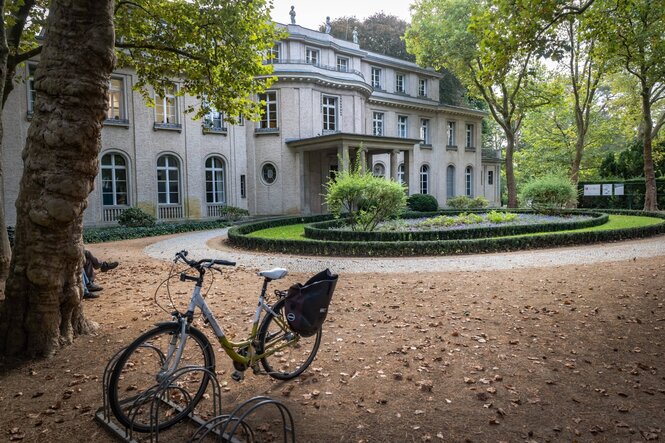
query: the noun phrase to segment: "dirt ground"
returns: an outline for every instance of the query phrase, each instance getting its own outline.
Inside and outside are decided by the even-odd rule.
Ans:
[[[341,274],[318,355],[308,372],[295,381],[277,382],[249,371],[243,383],[231,380],[231,361],[220,351],[216,355],[224,411],[253,396],[268,395],[282,402],[293,413],[297,442],[396,442],[400,441],[487,442],[511,441],[624,442],[665,440],[665,261],[661,258],[638,259],[600,264],[502,271],[392,274]],[[98,283],[105,288],[98,299],[84,301],[87,314],[101,326],[95,335],[82,337],[50,359],[10,368],[0,366],[0,441],[46,442],[115,441],[93,418],[102,401],[102,375],[109,358],[156,322],[170,319],[153,304],[153,291],[166,276],[170,265],[141,255],[147,239],[90,246],[97,256],[122,262],[118,269],[98,276]],[[228,335],[243,334],[249,327],[261,281],[252,270],[231,269],[215,281],[208,299]],[[194,428],[183,423],[161,437],[160,441],[187,441]],[[294,274],[272,285],[283,289],[310,276]]]

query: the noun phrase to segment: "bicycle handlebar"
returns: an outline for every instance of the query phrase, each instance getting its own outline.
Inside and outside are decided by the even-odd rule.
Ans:
[[[218,259],[202,259],[197,261],[195,260],[190,260],[185,257],[189,254],[185,249],[175,254],[176,256],[175,261],[181,260],[191,267],[199,270],[205,263],[209,267],[215,264],[226,266],[235,266],[236,262],[226,260]]]

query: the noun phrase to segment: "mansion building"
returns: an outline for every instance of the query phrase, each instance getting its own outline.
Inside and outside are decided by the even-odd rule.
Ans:
[[[156,216],[158,220],[217,218],[225,205],[247,208],[252,215],[325,214],[324,193],[327,181],[357,158],[375,174],[404,182],[410,194],[432,194],[443,208],[452,196],[486,197],[492,206],[500,205],[500,158],[493,152],[482,154],[481,141],[482,111],[439,104],[439,73],[413,63],[363,50],[357,43],[337,39],[330,34],[292,25],[283,25],[289,35],[275,45],[271,60],[277,80],[257,99],[265,103],[261,121],[228,124],[221,113],[214,111],[201,120],[194,120],[183,110],[198,104],[193,97],[170,94],[155,97],[155,107],[148,107],[140,94],[132,90],[138,79],[133,71],[121,69],[111,74],[108,113],[102,132],[99,174],[83,218],[86,225],[113,224],[124,209],[135,205]],[[34,93],[32,75],[37,64],[28,62],[25,67],[25,80],[10,95],[3,114],[4,203],[8,226],[15,223],[15,206],[23,163],[21,157],[31,116]]]

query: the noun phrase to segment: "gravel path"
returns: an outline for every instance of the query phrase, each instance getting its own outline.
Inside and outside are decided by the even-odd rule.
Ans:
[[[436,272],[494,270],[518,268],[546,267],[563,265],[601,263],[628,260],[638,257],[650,257],[665,256],[665,236],[661,236],[644,239],[605,244],[503,253],[477,255],[416,257],[404,258],[356,258],[318,257],[260,253],[244,251],[229,248],[221,244],[221,237],[226,235],[227,229],[214,230],[185,234],[155,243],[145,248],[143,252],[154,258],[171,260],[177,251],[187,249],[193,258],[222,258],[236,261],[239,266],[252,269],[269,269],[275,267],[282,267],[294,272],[312,273],[328,267],[337,272],[353,273],[378,272]],[[211,239],[217,239],[210,244],[216,244],[215,249],[207,245]]]

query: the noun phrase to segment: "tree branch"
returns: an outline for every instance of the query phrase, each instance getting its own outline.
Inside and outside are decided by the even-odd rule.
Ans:
[[[178,55],[182,56],[189,59],[194,60],[201,62],[208,62],[209,59],[202,57],[197,56],[189,52],[176,48],[157,45],[153,44],[143,43],[131,43],[116,41],[115,46],[116,48],[133,50],[131,49],[141,49],[150,50],[161,51]]]

